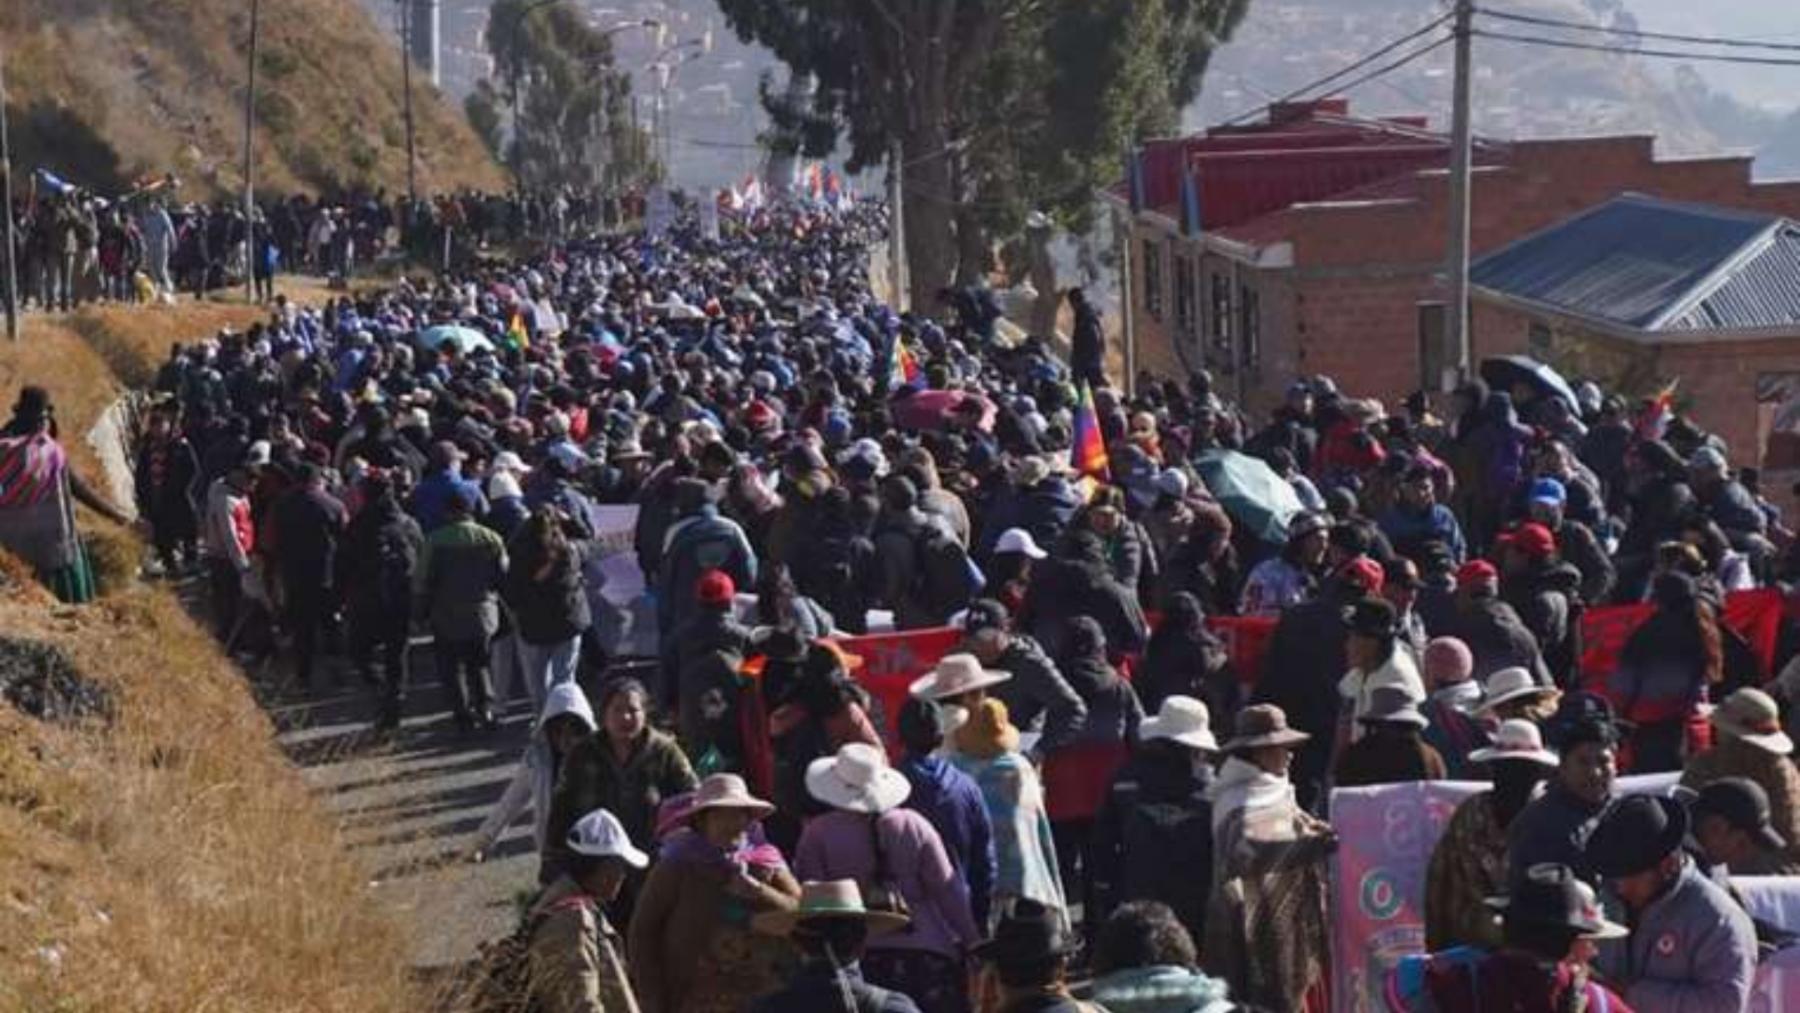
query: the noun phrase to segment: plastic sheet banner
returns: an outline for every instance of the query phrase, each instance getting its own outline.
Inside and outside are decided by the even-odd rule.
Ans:
[[[1425,882],[1430,856],[1458,803],[1487,788],[1481,783],[1438,781],[1335,790],[1331,798],[1331,823],[1341,837],[1333,868],[1332,955],[1334,1009],[1341,1013],[1376,1013],[1387,1008],[1380,991],[1387,972],[1403,956],[1424,951]],[[1752,914],[1789,930],[1800,929],[1800,876],[1734,879]],[[1760,966],[1754,996],[1747,1009],[1761,1013],[1800,1013],[1800,949],[1781,953]],[[1621,778],[1618,787],[1623,794],[1669,794],[1680,776],[1668,773]]]
[[[625,657],[656,657],[659,651],[655,603],[637,557],[634,540],[639,509],[637,505],[592,505],[589,514],[595,535],[583,560],[583,578],[600,643],[609,655]]]

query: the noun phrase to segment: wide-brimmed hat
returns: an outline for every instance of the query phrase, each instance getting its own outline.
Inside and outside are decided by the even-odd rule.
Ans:
[[[1502,722],[1493,734],[1490,745],[1472,751],[1467,758],[1473,763],[1486,763],[1512,761],[1526,761],[1553,768],[1559,764],[1558,756],[1544,747],[1540,730],[1533,722],[1521,719],[1510,719]]]
[[[971,951],[978,959],[1002,964],[1033,962],[1073,954],[1080,945],[1065,928],[1061,912],[1038,901],[1020,898],[1000,921],[991,937],[975,946]]]
[[[837,809],[853,812],[875,814],[883,813],[901,804],[910,794],[911,784],[903,775],[889,766],[881,750],[860,741],[842,746],[835,755],[816,759],[807,766],[804,780],[808,793],[815,799]]]
[[[1743,777],[1727,777],[1710,782],[1694,794],[1689,804],[1689,811],[1696,825],[1707,814],[1719,816],[1730,826],[1751,834],[1763,847],[1777,851],[1785,849],[1788,843],[1771,827],[1771,804],[1766,791],[1754,780]]]
[[[1370,691],[1368,709],[1357,718],[1362,722],[1383,722],[1410,725],[1422,729],[1429,725],[1429,721],[1419,709],[1417,702],[1405,688],[1397,686],[1380,686]]]
[[[1478,715],[1488,713],[1500,705],[1524,697],[1552,692],[1551,688],[1540,685],[1529,671],[1520,667],[1506,667],[1491,673],[1484,684],[1481,699],[1471,713]]]
[[[974,655],[965,653],[953,653],[940,659],[933,671],[914,681],[909,688],[910,695],[937,700],[953,698],[973,691],[990,687],[1007,681],[1012,677],[1010,672],[985,669]]]
[[[1782,729],[1778,706],[1772,697],[1760,689],[1744,687],[1727,696],[1710,714],[1710,722],[1722,732],[1759,748],[1778,755],[1790,755],[1794,750],[1794,742]]]
[[[764,912],[754,915],[751,920],[752,927],[759,932],[786,936],[802,923],[829,920],[850,920],[862,922],[872,936],[903,929],[911,922],[907,916],[892,912],[870,910],[865,907],[859,886],[854,879],[802,883],[798,905],[794,908]]]
[[[1507,896],[1486,898],[1483,902],[1509,922],[1570,929],[1590,939],[1616,939],[1628,936],[1628,929],[1607,919],[1592,888],[1578,878],[1567,865],[1544,863],[1529,867],[1512,886]]]
[[[1686,807],[1673,798],[1632,794],[1619,800],[1604,814],[1589,836],[1583,850],[1588,863],[1598,875],[1609,878],[1632,876],[1651,868],[1682,846],[1689,830],[1690,818]]]
[[[682,816],[682,822],[690,822],[701,813],[713,809],[725,809],[732,808],[749,810],[759,819],[775,811],[775,805],[751,795],[743,778],[735,774],[716,773],[702,780],[693,794],[693,803]]]
[[[1156,715],[1144,721],[1140,726],[1141,741],[1166,740],[1194,749],[1217,753],[1219,746],[1211,727],[1208,708],[1200,700],[1184,695],[1173,695],[1164,699]]]
[[[607,809],[596,809],[579,819],[567,834],[566,844],[571,851],[585,856],[618,858],[633,868],[644,869],[649,863],[649,856],[634,846],[619,820]]]
[[[1289,727],[1285,713],[1280,707],[1270,704],[1258,704],[1245,707],[1238,713],[1235,723],[1236,735],[1222,746],[1225,753],[1272,746],[1294,746],[1309,740],[1310,734]]]

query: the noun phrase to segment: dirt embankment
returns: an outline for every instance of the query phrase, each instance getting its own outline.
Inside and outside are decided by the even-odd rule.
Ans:
[[[0,1011],[46,1010],[395,1012],[411,1008],[404,937],[368,894],[365,877],[340,845],[337,828],[271,739],[271,726],[238,673],[167,591],[126,579],[137,552],[128,536],[85,514],[82,526],[99,537],[107,593],[101,602],[80,608],[59,607],[12,565],[0,569],[0,908]],[[18,345],[0,344],[0,406],[9,405],[23,382],[50,387],[75,466],[98,480],[94,450],[78,437],[130,381],[149,376],[172,340],[196,337],[226,322],[241,326],[261,315],[253,308],[216,304],[144,311],[100,310],[58,320],[34,319]],[[34,716],[22,707],[45,693],[93,703]]]

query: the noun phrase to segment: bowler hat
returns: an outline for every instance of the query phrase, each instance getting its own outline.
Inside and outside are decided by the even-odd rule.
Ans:
[[[1230,753],[1271,746],[1297,746],[1311,738],[1309,734],[1289,727],[1285,713],[1280,707],[1270,704],[1259,704],[1245,707],[1238,714],[1235,721],[1236,736],[1224,744],[1223,751]]]
[[[1687,810],[1680,802],[1668,797],[1633,795],[1619,800],[1602,817],[1585,844],[1584,855],[1595,872],[1606,878],[1626,877],[1646,871],[1680,848],[1688,833],[1690,819]]]
[[[1012,910],[1001,919],[992,937],[976,945],[972,951],[978,959],[1003,964],[1028,963],[1073,954],[1079,946],[1064,926],[1064,916],[1059,910],[1030,899],[1020,899],[1014,903]]]

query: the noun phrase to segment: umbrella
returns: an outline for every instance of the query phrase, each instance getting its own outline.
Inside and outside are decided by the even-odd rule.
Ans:
[[[1553,368],[1530,357],[1521,355],[1506,355],[1487,358],[1481,362],[1479,370],[1482,379],[1497,391],[1510,391],[1514,385],[1522,383],[1536,390],[1540,395],[1558,397],[1564,400],[1570,409],[1578,409],[1578,401],[1571,387]]]
[[[467,355],[477,351],[493,351],[494,347],[492,341],[480,332],[468,327],[459,325],[437,325],[415,333],[415,343],[421,347],[434,350],[442,347],[445,342],[451,342],[460,354]]]
[[[1304,509],[1291,485],[1259,458],[1230,450],[1212,450],[1203,454],[1197,462],[1197,469],[1206,486],[1236,523],[1264,542],[1278,545],[1286,542],[1289,521]]]
[[[983,396],[961,391],[922,389],[890,400],[889,409],[895,424],[905,429],[920,431],[940,431],[950,428],[950,420],[966,401],[978,404],[982,411],[979,426],[983,431],[992,431],[997,408]]]

